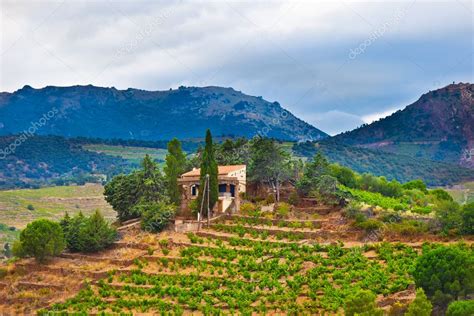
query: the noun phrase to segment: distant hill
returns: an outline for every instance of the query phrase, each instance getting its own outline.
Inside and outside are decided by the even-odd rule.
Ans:
[[[416,102],[393,114],[376,122],[333,137],[335,141],[360,147],[375,148],[393,153],[446,162],[454,163],[474,168],[474,85],[467,83],[451,84],[440,89],[423,94]]]
[[[34,188],[47,185],[60,185],[72,183],[81,184],[88,182],[100,182],[105,179],[104,175],[111,176],[123,172],[128,172],[134,167],[130,162],[122,158],[89,151],[82,148],[82,142],[57,136],[35,136],[16,146],[13,153],[7,155],[3,150],[18,140],[18,136],[2,136],[0,140],[0,147],[2,151],[0,155],[0,189],[21,188]]]
[[[119,90],[112,88],[89,86],[58,87],[50,86],[38,90],[28,86],[11,93],[0,93],[0,135],[16,134],[28,129],[35,123],[40,123],[41,118],[47,115],[40,127],[35,130],[37,135],[57,135],[67,137],[84,137],[108,139],[113,138],[147,140],[168,140],[174,137],[185,139],[204,137],[206,128],[211,128],[214,136],[240,136],[249,138],[259,135],[285,140],[321,139],[327,137],[325,133],[296,117],[281,107],[278,102],[269,102],[260,97],[249,96],[231,88],[213,87],[181,87],[175,90],[161,91],[148,91],[135,89]]]
[[[370,173],[379,176],[384,176],[390,180],[395,179],[403,183],[411,180],[420,179],[424,180],[429,186],[444,186],[461,182],[474,180],[474,170],[451,163],[436,161],[394,153],[390,153],[377,149],[372,149],[360,147],[356,147],[337,142],[333,138],[317,142],[294,143],[293,148],[293,154],[297,156],[311,158],[319,151],[326,155],[331,162],[335,162],[352,169],[360,173]]]

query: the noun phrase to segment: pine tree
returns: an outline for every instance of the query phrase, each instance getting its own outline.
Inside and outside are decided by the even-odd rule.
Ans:
[[[106,248],[112,244],[116,238],[117,234],[116,230],[110,226],[98,210],[96,210],[90,217],[84,220],[84,223],[79,226],[78,237],[79,250],[85,252],[96,252]]]
[[[407,312],[404,316],[430,316],[432,311],[432,305],[430,301],[429,301],[422,288],[418,288],[416,292],[416,297],[414,301],[409,305]]]
[[[209,128],[206,132],[206,136],[205,147],[202,156],[200,171],[200,183],[198,200],[200,206],[203,201],[204,209],[205,210],[207,206],[207,192],[203,192],[205,187],[206,179],[206,175],[209,174],[209,206],[212,211],[214,206],[218,199],[218,166],[214,156],[214,149],[213,147],[212,136]]]
[[[142,162],[142,169],[139,173],[142,197],[141,195],[141,201],[146,202],[157,202],[162,198],[164,186],[163,179],[162,175],[155,161],[147,154],[144,158]]]
[[[175,204],[175,205],[179,205],[181,200],[181,193],[178,184],[178,178],[185,170],[186,158],[182,150],[180,141],[176,137],[168,143],[168,153],[166,157],[166,166],[164,167],[164,171],[166,178],[167,192],[171,202]]]

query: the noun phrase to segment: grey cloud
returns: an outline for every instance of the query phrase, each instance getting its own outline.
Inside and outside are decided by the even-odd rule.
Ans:
[[[0,91],[13,91],[27,84],[37,87],[56,85],[91,84],[121,88],[133,87],[154,90],[173,88],[183,85],[211,85],[230,86],[249,94],[262,96],[270,101],[277,101],[303,119],[330,133],[335,133],[356,127],[362,123],[362,117],[407,105],[428,90],[456,81],[472,81],[473,76],[471,15],[466,11],[465,3],[416,1],[404,16],[354,60],[348,57],[350,50],[369,38],[376,29],[391,19],[397,10],[413,3],[409,1],[385,3],[362,3],[358,1],[333,2],[223,2],[149,1],[80,1],[52,2],[2,1],[1,5],[6,17],[2,23],[2,51],[11,46],[1,57]]]

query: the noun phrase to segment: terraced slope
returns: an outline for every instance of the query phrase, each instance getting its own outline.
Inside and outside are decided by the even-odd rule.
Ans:
[[[364,244],[358,232],[351,232],[341,220],[340,213],[328,208],[314,206],[297,210],[298,216],[287,219],[258,218],[240,215],[225,218],[198,232],[185,234],[168,231],[155,235],[142,232],[133,223],[121,230],[122,238],[113,249],[95,255],[65,254],[42,267],[27,259],[17,263],[0,282],[0,314],[32,313],[40,308],[40,315],[49,311],[48,315],[74,313],[81,315],[106,313],[111,314],[167,313],[174,314],[256,314],[295,313],[299,314],[340,313],[346,296],[358,289],[369,289],[378,295],[377,302],[380,307],[387,309],[396,302],[409,303],[414,297],[414,282],[409,273],[421,251],[422,243],[386,243]],[[336,241],[344,237],[346,244]],[[422,247],[434,247],[433,243]]]

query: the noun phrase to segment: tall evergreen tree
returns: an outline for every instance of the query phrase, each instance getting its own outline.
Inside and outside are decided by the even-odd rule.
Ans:
[[[142,195],[141,200],[143,202],[156,202],[163,198],[164,184],[163,178],[161,173],[155,161],[147,154],[144,158],[142,162],[142,170],[139,171],[139,176],[141,179],[140,183]]]
[[[177,138],[173,138],[167,145],[168,149],[168,153],[166,157],[166,164],[164,168],[164,171],[166,179],[167,192],[171,202],[175,204],[175,205],[179,205],[181,201],[181,193],[178,184],[178,178],[185,170],[186,163],[186,159],[185,155],[182,150],[181,143]]]
[[[204,205],[204,210],[206,209],[207,203],[207,192],[204,192],[205,185],[206,181],[206,175],[209,174],[209,206],[211,211],[218,199],[218,166],[214,154],[214,150],[213,146],[212,137],[210,130],[208,129],[206,133],[205,147],[202,156],[200,170],[200,183],[198,200],[200,205]]]

